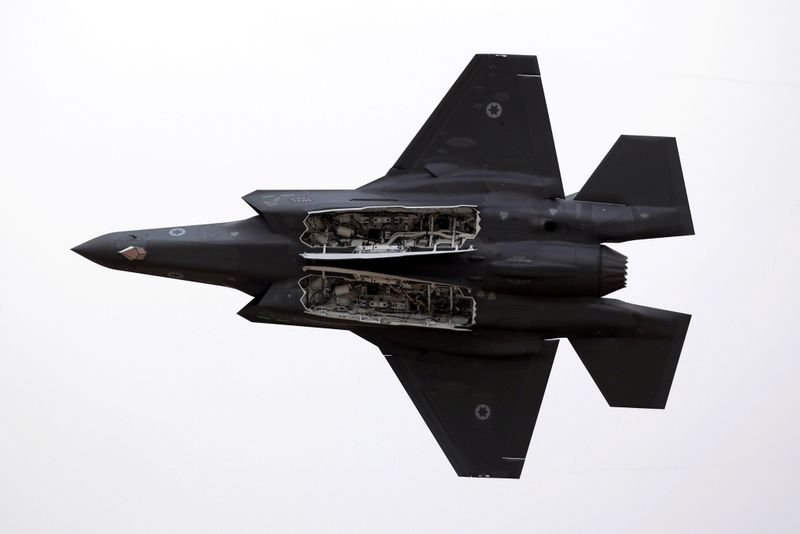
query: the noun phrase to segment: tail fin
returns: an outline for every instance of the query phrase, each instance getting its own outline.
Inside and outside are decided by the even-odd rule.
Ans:
[[[694,230],[676,142],[676,138],[622,135],[617,141],[583,187],[573,198],[579,201],[618,204],[649,208],[642,213],[655,215],[659,220],[658,233],[647,237],[662,237],[694,234]]]
[[[642,319],[640,333],[633,337],[597,338],[569,338],[571,343],[610,406],[619,407],[654,408],[665,408],[691,315],[621,303],[624,307],[635,309]]]

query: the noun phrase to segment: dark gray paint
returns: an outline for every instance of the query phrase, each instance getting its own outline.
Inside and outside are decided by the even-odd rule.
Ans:
[[[622,136],[579,193],[565,199],[536,59],[530,56],[477,55],[387,175],[356,190],[306,191],[255,191],[244,199],[259,215],[238,222],[113,233],[91,240],[72,250],[108,268],[234,287],[254,297],[239,313],[250,321],[350,330],[380,347],[460,476],[519,477],[556,348],[553,338],[568,337],[611,406],[664,408],[688,324],[689,315],[632,305],[602,296],[624,286],[625,258],[601,243],[693,234],[694,230],[674,138]],[[310,250],[299,241],[307,211],[375,206],[478,206],[482,225],[470,252],[444,255],[336,261],[334,266],[463,286],[476,298],[476,323],[468,332],[409,327],[389,327],[308,315],[300,303],[303,268],[323,266],[332,262],[304,260],[300,254]],[[146,258],[132,261],[118,253],[130,245],[146,249]]]

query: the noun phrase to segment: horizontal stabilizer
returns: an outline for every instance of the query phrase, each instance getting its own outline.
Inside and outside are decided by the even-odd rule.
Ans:
[[[647,237],[662,237],[695,234],[679,156],[675,138],[624,135],[619,138],[583,187],[573,198],[578,201],[619,204],[636,207],[659,208],[663,210],[647,210],[657,213],[661,212],[669,219],[658,233]]]
[[[635,307],[647,311],[652,321],[660,323],[658,331],[665,327],[664,334],[649,335],[646,325],[642,336],[637,337],[593,338],[570,338],[571,343],[610,406],[640,408],[665,408],[691,315],[639,307]]]

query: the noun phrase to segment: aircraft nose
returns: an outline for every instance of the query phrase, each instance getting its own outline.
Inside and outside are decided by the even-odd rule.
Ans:
[[[117,251],[115,250],[116,234],[107,234],[87,241],[71,249],[71,250],[88,259],[101,265],[108,265],[116,261]]]

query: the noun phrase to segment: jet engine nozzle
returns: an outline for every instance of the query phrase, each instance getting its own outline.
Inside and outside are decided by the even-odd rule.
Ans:
[[[598,269],[599,291],[600,296],[602,296],[626,287],[627,257],[605,245],[601,245],[598,260]]]

